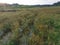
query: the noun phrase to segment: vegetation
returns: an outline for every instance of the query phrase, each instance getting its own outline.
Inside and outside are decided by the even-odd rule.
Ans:
[[[34,5],[23,5],[16,3],[11,4],[1,3],[0,6],[0,11],[9,10],[16,10],[22,8],[34,8],[38,7],[36,8],[41,7],[39,8],[43,7],[41,8],[45,7],[49,7],[60,6],[60,1],[57,2],[50,5],[50,4],[45,5],[47,4],[43,5],[38,4]]]
[[[33,8],[20,8],[19,11],[13,12],[0,12],[0,45],[60,45],[60,7],[59,6],[57,7],[47,7],[39,8],[40,7]]]

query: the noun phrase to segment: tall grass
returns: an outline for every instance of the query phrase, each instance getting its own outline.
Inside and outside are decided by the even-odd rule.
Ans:
[[[60,8],[58,7],[54,8],[56,7],[49,7],[51,8],[45,7],[47,8],[21,8],[20,11],[14,12],[0,12],[0,45],[60,45],[60,34],[59,36],[60,32]]]

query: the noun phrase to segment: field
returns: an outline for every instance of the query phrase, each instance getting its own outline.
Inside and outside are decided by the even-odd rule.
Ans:
[[[43,8],[45,7],[41,8],[38,7],[34,8],[20,8],[19,11],[13,12],[0,12],[0,45],[60,45],[60,7],[47,7]]]

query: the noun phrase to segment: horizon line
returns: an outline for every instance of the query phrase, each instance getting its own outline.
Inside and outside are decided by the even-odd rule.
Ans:
[[[0,2],[0,4],[14,4],[25,5],[54,5],[52,4],[56,3],[60,2],[60,1],[56,1],[58,2],[51,3],[39,4],[26,4],[14,3],[10,3],[4,2]]]

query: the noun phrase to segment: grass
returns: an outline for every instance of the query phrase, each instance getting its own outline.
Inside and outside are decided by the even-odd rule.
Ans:
[[[38,7],[34,8],[22,8],[18,9],[21,11],[11,12],[0,12],[0,45],[60,45],[60,34],[59,36],[60,32],[60,7],[49,7],[41,8]]]

